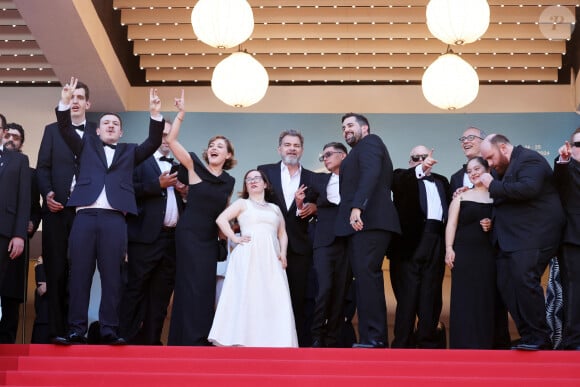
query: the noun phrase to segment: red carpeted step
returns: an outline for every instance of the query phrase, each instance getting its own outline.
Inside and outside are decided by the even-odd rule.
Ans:
[[[421,385],[438,386],[490,385],[494,387],[519,385],[534,386],[580,386],[580,352],[548,351],[531,352],[509,351],[411,350],[319,349],[225,348],[200,347],[82,346],[63,347],[51,345],[0,345],[0,385],[43,386],[57,385],[62,386],[141,386],[197,385],[273,386],[277,387],[294,386],[306,387],[311,385],[356,386],[394,385],[409,386]]]

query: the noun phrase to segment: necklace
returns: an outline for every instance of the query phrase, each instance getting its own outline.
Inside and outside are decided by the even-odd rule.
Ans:
[[[262,207],[267,207],[268,205],[269,204],[265,201],[261,202],[256,201],[252,199],[248,199],[251,201],[257,205],[257,206]]]

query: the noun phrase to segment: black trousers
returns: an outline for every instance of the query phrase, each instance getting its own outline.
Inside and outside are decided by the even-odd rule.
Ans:
[[[43,225],[42,240],[42,254],[46,276],[47,288],[47,292],[45,296],[48,300],[49,316],[49,333],[50,337],[63,336],[67,331],[68,301],[69,261],[68,256],[69,236],[75,216],[75,212],[74,208],[66,208],[59,212],[53,213],[45,209],[42,220]]]
[[[121,303],[120,320],[120,335],[132,344],[161,345],[161,335],[175,281],[175,239],[174,230],[162,230],[157,240],[152,243],[142,243],[130,242],[128,246],[127,281],[125,286]]]
[[[382,230],[358,231],[348,237],[347,252],[355,280],[355,288],[359,325],[359,341],[363,344],[368,344],[374,342],[388,344],[386,314],[386,306],[382,267],[384,257],[392,236],[390,232]]]
[[[313,339],[319,339],[326,347],[338,347],[340,339],[340,334],[344,318],[343,311],[346,288],[350,274],[347,254],[347,242],[346,238],[337,237],[331,245],[315,248],[313,258],[313,264],[316,276],[318,286],[318,290],[315,299],[311,331]]]
[[[127,233],[125,216],[120,212],[112,210],[98,209],[84,209],[77,212],[70,235],[70,256],[71,262],[70,285],[69,320],[69,331],[83,335],[87,332],[89,299],[93,275],[97,264],[101,278],[101,301],[99,311],[100,332],[102,336],[117,335],[119,320],[118,316],[120,299],[122,287],[122,278],[121,271],[127,248]]]
[[[442,231],[436,232],[424,232],[419,244],[411,256],[389,260],[392,272],[392,279],[397,301],[394,330],[393,348],[409,348],[413,347],[426,348],[440,348],[440,342],[437,330],[442,306],[442,284],[445,270],[444,259],[444,247]],[[417,321],[417,329],[414,333],[416,319]]]
[[[544,290],[541,285],[541,278],[551,258],[557,254],[557,246],[543,248],[519,250],[511,252],[500,251],[497,262],[498,286],[503,299],[516,325],[522,341],[529,344],[551,347],[550,333],[546,318]]]
[[[307,309],[306,301],[309,282],[309,274],[312,267],[312,256],[308,255],[298,254],[288,249],[287,256],[287,265],[286,272],[288,280],[291,299],[299,344],[300,347],[309,347],[311,343],[310,328],[307,324]]]

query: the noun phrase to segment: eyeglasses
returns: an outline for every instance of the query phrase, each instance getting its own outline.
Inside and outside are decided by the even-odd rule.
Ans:
[[[245,179],[245,182],[248,183],[259,182],[263,181],[263,180],[262,176],[255,176],[253,177],[249,177]]]
[[[458,139],[461,142],[463,142],[467,140],[470,141],[472,141],[477,138],[478,139],[482,140],[484,139],[480,137],[475,135],[470,135],[466,136],[463,136]]]
[[[427,154],[422,154],[420,155],[411,155],[410,157],[411,161],[416,162],[420,161],[424,161],[428,156]]]
[[[18,134],[17,134],[6,132],[3,137],[7,140],[11,138],[16,141],[21,141],[21,136]]]
[[[330,152],[326,152],[319,157],[319,161],[321,162],[325,160],[326,159],[330,158],[333,154],[342,153],[344,152],[336,151],[328,151]]]
[[[571,146],[578,147],[580,148],[580,141],[578,141],[570,143],[573,145]]]

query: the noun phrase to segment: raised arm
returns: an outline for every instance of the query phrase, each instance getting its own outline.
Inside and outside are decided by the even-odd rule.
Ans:
[[[77,157],[79,156],[82,150],[82,139],[77,134],[72,125],[70,114],[70,108],[72,97],[77,85],[78,79],[71,76],[70,83],[65,84],[61,91],[61,98],[59,102],[59,105],[56,110],[57,121],[59,130],[65,142]]]
[[[177,140],[182,122],[185,114],[184,90],[182,89],[181,95],[182,96],[174,99],[174,104],[178,111],[174,121],[173,121],[171,130],[167,136],[166,140],[172,152],[181,165],[188,170],[189,180],[189,184],[195,184],[201,181],[201,180],[195,171],[193,161],[189,153]]]
[[[161,101],[157,94],[157,89],[151,87],[149,94],[149,101],[150,119],[148,136],[135,150],[135,165],[138,165],[155,153],[155,152],[160,146],[162,142],[163,131],[165,122],[161,113],[160,114],[161,105]]]

